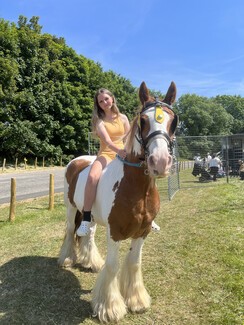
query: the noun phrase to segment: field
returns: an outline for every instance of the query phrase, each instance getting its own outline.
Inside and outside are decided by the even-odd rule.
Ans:
[[[172,201],[163,200],[160,213],[157,217],[157,223],[162,227],[159,233],[150,233],[145,243],[143,251],[143,271],[144,281],[152,300],[151,308],[143,314],[128,314],[119,324],[166,325],[244,325],[244,319],[244,276],[244,183],[238,179],[228,184],[220,182],[212,186],[194,187],[178,191]],[[78,266],[72,269],[62,269],[57,266],[57,258],[64,234],[65,224],[65,210],[61,194],[55,197],[55,209],[48,212],[48,197],[17,204],[16,219],[12,224],[8,222],[9,207],[0,207],[0,324],[98,324],[97,320],[92,318],[90,305],[91,291],[97,275]],[[97,229],[97,245],[106,251],[105,231],[102,227]],[[121,259],[129,247],[129,242],[123,242],[121,246]]]

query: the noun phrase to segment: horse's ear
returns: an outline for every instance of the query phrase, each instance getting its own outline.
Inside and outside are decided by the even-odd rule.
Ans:
[[[176,98],[176,93],[177,91],[175,83],[172,81],[169,87],[166,95],[163,101],[168,104],[170,105],[174,103]]]
[[[143,104],[149,100],[150,96],[149,91],[144,81],[143,81],[140,86],[139,91],[139,97],[142,104]]]

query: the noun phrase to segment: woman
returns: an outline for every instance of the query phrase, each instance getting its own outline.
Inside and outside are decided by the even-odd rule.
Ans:
[[[121,114],[116,104],[115,98],[109,90],[102,88],[97,91],[97,92],[94,98],[94,107],[92,119],[92,131],[99,137],[100,143],[100,148],[96,159],[92,165],[88,177],[85,189],[83,213],[83,219],[80,226],[76,232],[78,236],[85,236],[89,233],[91,224],[91,209],[96,197],[96,191],[98,182],[104,168],[115,158],[117,153],[122,159],[126,159],[126,152],[124,149],[124,139],[129,131],[130,125],[127,117],[123,114]]]

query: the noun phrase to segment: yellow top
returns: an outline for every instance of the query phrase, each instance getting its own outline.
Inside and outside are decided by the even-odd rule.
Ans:
[[[122,120],[119,115],[116,119],[111,122],[105,121],[103,121],[105,128],[109,135],[113,143],[120,149],[124,148],[123,137],[125,133],[125,130],[124,125]],[[98,156],[104,156],[106,159],[109,158],[112,160],[116,157],[116,153],[107,146],[107,144],[100,139],[100,149],[98,153]]]

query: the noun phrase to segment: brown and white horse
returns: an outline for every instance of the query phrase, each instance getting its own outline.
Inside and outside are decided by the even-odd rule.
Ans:
[[[163,177],[168,175],[172,162],[171,147],[179,117],[172,111],[171,104],[175,101],[176,93],[176,85],[172,82],[163,101],[156,101],[150,95],[144,81],[139,88],[139,97],[143,107],[132,123],[131,130],[126,142],[127,159],[123,161],[118,158],[114,159],[104,170],[98,185],[96,198],[92,211],[94,222],[89,236],[76,239],[75,230],[79,225],[83,206],[84,189],[90,166],[96,157],[92,156],[81,156],[71,161],[67,167],[65,177],[65,203],[67,207],[67,224],[66,235],[60,253],[58,264],[65,267],[80,262],[83,267],[97,271],[101,269],[92,292],[92,304],[93,312],[101,322],[117,321],[123,317],[128,310],[135,312],[141,312],[150,306],[150,297],[144,285],[141,270],[141,259],[143,243],[151,230],[151,225],[159,210],[160,204],[159,195],[155,183],[156,177]],[[99,253],[94,238],[97,223],[107,228],[107,254],[105,264]],[[125,260],[119,276],[119,250],[120,242],[131,237],[131,246]]]

